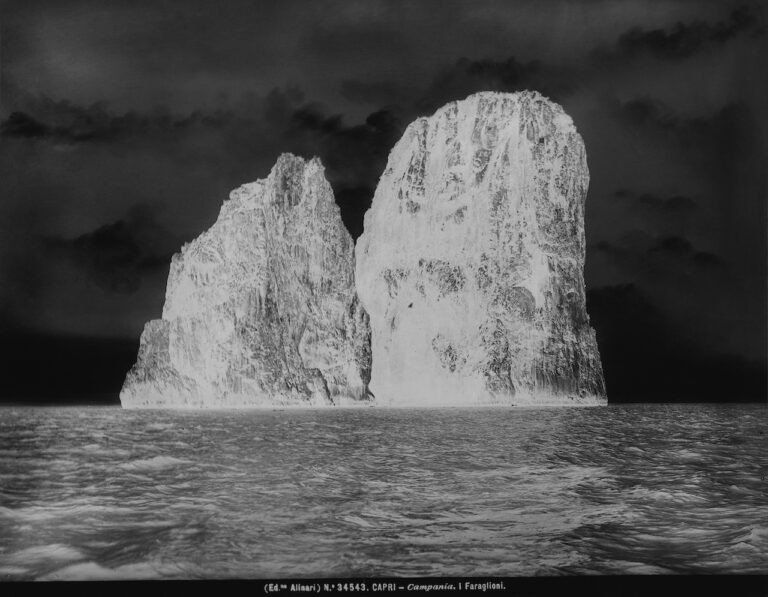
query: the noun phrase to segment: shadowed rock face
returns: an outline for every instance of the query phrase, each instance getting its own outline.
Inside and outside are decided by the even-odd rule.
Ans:
[[[370,386],[379,403],[396,405],[459,404],[599,404],[606,402],[602,369],[595,337],[586,312],[583,272],[585,250],[584,207],[589,179],[584,143],[562,108],[533,91],[514,94],[480,93],[442,107],[432,117],[415,120],[393,149],[365,220],[365,229],[356,247],[356,285],[361,300],[371,319],[373,368]]]
[[[137,362],[127,376],[120,396],[123,407],[220,407],[341,404],[370,399],[367,386],[371,373],[369,319],[357,298],[354,286],[354,243],[345,228],[320,162],[283,154],[267,178],[235,189],[225,203],[215,224],[173,257],[162,318],[145,324]]]

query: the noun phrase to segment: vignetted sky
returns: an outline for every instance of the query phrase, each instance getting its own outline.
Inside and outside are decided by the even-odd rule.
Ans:
[[[145,321],[160,316],[170,255],[213,223],[230,189],[265,176],[281,151],[322,158],[349,230],[356,236],[391,147],[411,120],[476,91],[536,89],[565,106],[585,140],[591,177],[586,213],[588,310],[596,327],[611,399],[723,399],[764,398],[766,349],[766,222],[768,99],[765,5],[761,2],[670,0],[363,1],[129,0],[8,0],[0,7],[0,328],[14,356],[4,360],[0,391],[13,398],[36,394],[108,393],[114,401]]]

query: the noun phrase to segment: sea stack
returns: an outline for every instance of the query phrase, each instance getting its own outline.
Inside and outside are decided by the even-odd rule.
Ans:
[[[583,272],[585,253],[584,208],[589,179],[585,146],[570,117],[557,105],[536,92],[510,94],[483,92],[444,106],[432,116],[412,122],[391,152],[364,222],[364,232],[356,244],[356,282],[358,295],[370,317],[372,336],[372,369],[370,387],[378,404],[398,406],[498,405],[594,405],[606,403],[603,374],[594,331],[586,311]]]
[[[367,401],[371,362],[369,320],[356,295],[354,283],[354,242],[344,226],[321,162],[282,154],[266,179],[241,186],[224,202],[216,223],[172,258],[162,318],[147,323],[141,337],[138,360],[128,374],[120,395],[121,403],[126,408],[304,406],[352,404]]]

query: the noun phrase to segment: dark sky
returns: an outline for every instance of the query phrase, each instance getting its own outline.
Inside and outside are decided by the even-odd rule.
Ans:
[[[585,140],[591,174],[586,216],[588,309],[598,334],[610,400],[766,400],[766,219],[768,112],[766,11],[764,2],[669,0],[583,0],[262,2],[239,0],[11,0],[0,4],[0,331],[6,354],[0,361],[0,394],[5,401],[115,400],[125,372],[134,359],[142,323],[161,314],[170,255],[213,223],[224,198],[236,186],[265,176],[281,151],[322,157],[349,230],[356,237],[390,148],[411,120],[476,91],[536,89],[565,106]]]

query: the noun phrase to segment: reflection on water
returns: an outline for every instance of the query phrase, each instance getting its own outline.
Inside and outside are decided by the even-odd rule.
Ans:
[[[768,410],[765,405],[635,405],[582,409],[477,409],[391,410],[381,409],[187,412],[123,411],[117,408],[0,409],[0,579],[222,578],[227,577],[506,575],[692,573],[768,573]]]

